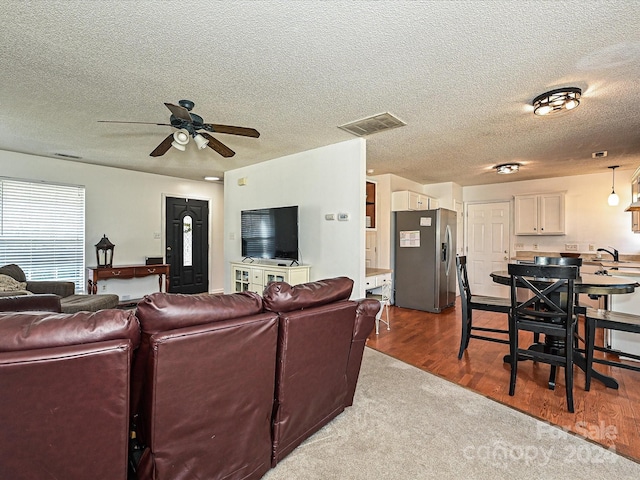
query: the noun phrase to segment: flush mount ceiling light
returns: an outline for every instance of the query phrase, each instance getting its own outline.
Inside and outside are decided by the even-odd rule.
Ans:
[[[536,97],[533,101],[534,113],[541,116],[558,113],[567,110],[571,110],[577,107],[580,103],[581,93],[581,89],[576,87],[567,87],[550,91]]]
[[[494,167],[499,174],[510,174],[515,173],[519,171],[520,164],[516,163],[506,163],[508,164],[504,164],[498,165]]]
[[[619,167],[620,166],[609,166],[608,168],[612,169],[612,191],[608,198],[608,205],[611,206],[617,206],[619,203],[619,196],[616,194],[614,189],[615,185],[615,169]]]

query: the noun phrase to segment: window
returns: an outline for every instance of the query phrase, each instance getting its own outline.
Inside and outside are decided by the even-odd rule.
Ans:
[[[11,179],[0,177],[0,265],[17,264],[22,268],[28,280],[66,280],[75,282],[77,292],[84,289],[84,270],[85,190],[83,186],[60,185]]]

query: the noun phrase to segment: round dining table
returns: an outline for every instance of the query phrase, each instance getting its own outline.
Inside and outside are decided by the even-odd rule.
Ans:
[[[576,279],[574,284],[575,292],[581,294],[606,296],[616,294],[624,294],[633,293],[640,284],[628,278],[618,277],[607,274],[597,274],[582,274]],[[592,372],[593,378],[600,381],[610,388],[618,389],[618,382],[613,378],[596,371],[592,367]],[[501,271],[495,271],[490,274],[494,282],[504,285],[511,285],[511,278],[507,270]],[[574,363],[585,372],[586,369],[586,361],[584,356],[581,352],[575,351]],[[532,282],[542,284],[551,282],[551,280],[546,281],[541,277]],[[503,361],[507,362],[509,358],[508,354]],[[604,304],[609,305],[608,301]]]

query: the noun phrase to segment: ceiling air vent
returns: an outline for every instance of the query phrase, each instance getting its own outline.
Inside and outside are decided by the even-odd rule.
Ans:
[[[607,156],[609,152],[605,151],[600,151],[598,152],[593,152],[592,154],[592,158],[602,158]]]
[[[406,125],[406,124],[388,112],[386,113],[380,114],[339,126],[337,127],[357,136],[365,136]]]

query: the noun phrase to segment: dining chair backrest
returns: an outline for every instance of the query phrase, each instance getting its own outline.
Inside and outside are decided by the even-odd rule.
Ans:
[[[469,301],[471,298],[471,292],[468,279],[467,267],[466,266],[467,260],[466,256],[457,256],[456,259],[458,285],[461,297],[461,301],[464,303]]]
[[[575,282],[579,275],[577,265],[548,265],[508,264],[508,272],[511,277],[511,295],[512,311],[514,315],[523,315],[541,320],[555,318],[562,318],[567,319],[573,316],[574,303],[560,300],[562,298],[574,298]],[[524,301],[518,301],[517,288],[527,288],[533,296]],[[540,309],[534,307],[540,303],[545,303],[546,309]]]
[[[538,256],[534,256],[534,263],[537,265],[544,265],[577,266],[578,270],[582,266],[583,260],[582,258],[568,257],[558,257]]]

